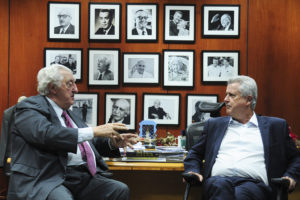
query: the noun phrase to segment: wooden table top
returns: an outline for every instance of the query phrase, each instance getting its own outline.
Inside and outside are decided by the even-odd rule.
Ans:
[[[137,170],[156,171],[184,171],[184,167],[183,163],[168,163],[148,162],[132,162],[114,161],[106,161],[107,165],[108,165],[110,170]]]

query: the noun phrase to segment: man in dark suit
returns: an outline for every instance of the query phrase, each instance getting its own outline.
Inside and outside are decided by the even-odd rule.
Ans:
[[[73,34],[75,33],[75,29],[74,25],[71,24],[71,19],[72,19],[70,11],[66,9],[63,9],[59,12],[58,17],[60,26],[55,27],[54,29],[54,33],[57,34]]]
[[[270,200],[275,198],[272,193],[271,178],[283,177],[290,181],[289,189],[293,191],[300,175],[300,161],[299,152],[289,135],[288,125],[286,121],[282,119],[273,117],[259,116],[255,114],[254,110],[257,98],[257,86],[255,81],[251,78],[247,76],[238,76],[228,80],[225,99],[227,117],[211,118],[205,124],[203,135],[198,144],[192,147],[184,162],[185,172],[194,174],[204,183],[203,190],[204,199],[220,199],[224,200],[241,199]],[[203,171],[201,167],[204,162]]]
[[[112,23],[114,14],[114,10],[112,9],[100,9],[99,13],[99,17],[100,27],[95,33],[97,35],[114,35],[115,33],[115,28],[113,24]]]
[[[169,32],[170,36],[178,36],[179,31],[178,26],[179,23],[182,19],[183,14],[182,11],[176,10],[173,16],[173,18],[174,19],[170,20],[170,27]]]
[[[148,118],[151,119],[164,119],[164,117],[167,119],[171,119],[170,115],[164,111],[165,110],[161,107],[160,106],[160,99],[159,101],[158,99],[154,101],[154,105],[148,108]]]
[[[8,193],[8,199],[17,200],[22,200],[26,199],[35,200],[56,200],[61,199],[65,200],[82,199],[86,200],[99,199],[129,199],[129,190],[126,184],[106,177],[108,168],[101,156],[120,156],[119,147],[135,144],[137,137],[133,134],[120,135],[118,131],[127,131],[126,125],[120,124],[107,124],[94,127],[89,127],[77,116],[68,109],[74,102],[74,94],[78,92],[73,75],[71,70],[61,65],[51,65],[40,70],[37,77],[38,81],[38,89],[39,95],[27,98],[17,105],[15,113],[14,125],[12,133],[12,165]]]
[[[135,14],[135,27],[136,28],[132,29],[132,35],[152,35],[152,29],[147,28],[148,24],[148,17],[149,19],[148,12],[145,10],[137,10]]]

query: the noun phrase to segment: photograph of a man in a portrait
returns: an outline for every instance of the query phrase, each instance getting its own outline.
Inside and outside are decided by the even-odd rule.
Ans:
[[[73,23],[72,25],[72,16],[74,15],[74,11],[70,8],[62,8],[58,9],[58,15],[57,13],[58,22],[58,26],[55,26],[54,29],[54,34],[74,34],[75,32],[75,27]]]
[[[114,23],[115,19],[115,10],[113,9],[95,9],[95,35],[114,35],[115,33],[115,27]]]
[[[210,10],[208,13],[209,19],[208,26],[208,30],[225,31],[233,31],[234,29],[234,11],[226,11]]]

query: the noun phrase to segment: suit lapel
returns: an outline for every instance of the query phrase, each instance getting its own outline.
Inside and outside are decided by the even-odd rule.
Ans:
[[[228,127],[229,119],[230,119],[229,117],[225,118],[224,119],[217,127],[217,129],[215,133],[218,135],[215,135],[215,142],[214,149],[213,157],[214,161],[220,148],[221,143],[225,135],[226,131]]]
[[[260,129],[263,144],[264,152],[265,162],[267,171],[268,173],[269,165],[269,156],[270,138],[269,126],[266,122],[263,117],[259,116],[257,116],[259,129]]]

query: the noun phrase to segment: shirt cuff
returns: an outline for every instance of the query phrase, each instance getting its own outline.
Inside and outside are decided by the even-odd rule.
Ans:
[[[94,136],[94,135],[93,131],[91,127],[88,127],[84,128],[78,128],[78,143],[84,142],[85,141],[92,140]]]

